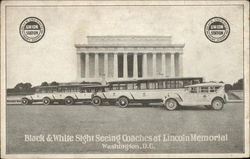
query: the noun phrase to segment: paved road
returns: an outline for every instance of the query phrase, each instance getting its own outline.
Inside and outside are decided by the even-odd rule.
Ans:
[[[76,105],[72,106],[54,105],[47,106],[41,105],[24,106],[20,105],[7,105],[7,153],[100,153],[190,153],[222,153],[243,152],[244,133],[243,118],[243,103],[231,103],[226,105],[222,111],[214,111],[205,109],[203,106],[197,107],[188,107],[175,111],[168,111],[159,105],[141,106],[131,106],[127,108],[120,108],[116,106],[101,106],[97,107],[90,105]],[[99,142],[95,141],[84,144],[80,142],[24,142],[24,134],[29,135],[44,135],[45,137],[49,134],[57,134],[75,136],[76,134],[85,135],[96,135],[105,136],[106,142]],[[193,141],[167,141],[163,142],[163,134],[174,136],[189,136],[193,134],[206,136],[211,135],[227,135],[227,141],[201,141],[197,142]],[[118,144],[114,141],[109,141],[109,136],[119,136],[119,135],[132,140],[132,136],[137,136],[136,142],[124,142],[120,144],[126,145],[133,144],[129,149],[121,148],[116,148],[111,150],[103,147],[103,144],[113,145]],[[149,137],[160,136],[160,141],[150,141],[141,142],[142,138]],[[142,143],[145,146],[142,148]]]

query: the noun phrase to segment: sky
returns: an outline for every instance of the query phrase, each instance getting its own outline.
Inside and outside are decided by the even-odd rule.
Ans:
[[[8,88],[14,87],[17,83],[24,82],[29,82],[33,85],[39,85],[44,81],[50,82],[54,81],[63,82],[69,82],[76,81],[77,74],[76,53],[75,44],[82,44],[86,43],[86,36],[122,35],[163,36],[172,36],[172,43],[177,44],[185,44],[183,59],[183,70],[184,76],[193,76],[204,77],[206,81],[223,81],[231,84],[243,77],[243,22],[242,15],[243,11],[241,6],[227,6],[222,9],[221,6],[80,6],[76,7],[73,6],[69,7],[7,7],[6,30],[7,83]],[[24,19],[31,16],[37,17],[42,20],[45,26],[46,31],[44,36],[38,43],[29,43],[23,40],[19,33],[19,26]],[[204,33],[204,26],[209,19],[216,16],[225,18],[230,26],[230,35],[224,42],[218,43],[213,43],[208,40]]]

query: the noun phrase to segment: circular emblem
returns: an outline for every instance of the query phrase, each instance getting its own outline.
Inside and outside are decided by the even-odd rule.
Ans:
[[[30,43],[34,43],[39,41],[40,40],[41,40],[45,33],[45,27],[42,21],[39,19],[35,17],[29,17],[25,19],[24,19],[20,25],[19,31],[21,36],[23,39],[24,40]]]
[[[224,19],[220,17],[214,17],[210,19],[209,19],[206,24],[204,30],[206,36],[211,42],[218,43],[222,42],[227,39],[230,33],[230,28],[228,22]]]

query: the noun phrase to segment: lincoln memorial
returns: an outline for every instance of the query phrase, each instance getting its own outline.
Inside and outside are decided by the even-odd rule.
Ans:
[[[87,36],[87,44],[75,44],[77,55],[77,75],[78,80],[87,81],[94,81],[124,79],[151,78],[176,77],[181,77],[183,74],[183,52],[184,44],[172,44],[171,40],[171,36]]]

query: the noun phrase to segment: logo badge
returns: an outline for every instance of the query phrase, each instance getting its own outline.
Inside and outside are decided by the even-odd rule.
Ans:
[[[19,31],[21,36],[26,42],[33,43],[37,42],[42,39],[45,33],[45,27],[42,21],[39,19],[35,17],[29,17],[25,19],[24,19],[20,25]]]
[[[230,27],[228,23],[224,18],[218,17],[214,17],[210,19],[209,19],[205,25],[204,31],[206,36],[211,42],[218,43],[225,41],[228,37],[230,33]]]

